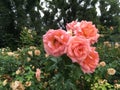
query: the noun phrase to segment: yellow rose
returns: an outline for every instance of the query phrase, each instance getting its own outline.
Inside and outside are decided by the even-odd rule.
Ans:
[[[113,68],[109,68],[108,67],[107,72],[109,75],[114,75],[116,72],[117,71]]]
[[[35,50],[34,53],[37,57],[38,56],[41,54],[40,50]]]

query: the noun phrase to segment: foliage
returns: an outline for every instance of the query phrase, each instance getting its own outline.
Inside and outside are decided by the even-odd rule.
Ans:
[[[31,45],[35,46],[39,45],[41,43],[40,38],[39,34],[38,36],[37,33],[35,30],[29,29],[26,27],[24,27],[22,31],[20,33],[20,40],[21,44],[20,47],[23,46],[31,46],[29,45],[33,46]]]
[[[22,48],[18,48],[18,50],[14,51],[12,51],[8,48],[1,48],[0,51],[0,89],[9,90],[7,89],[13,87],[12,84],[12,83],[17,82],[19,81],[23,87],[27,90],[39,90],[37,89],[44,90],[42,89],[47,90],[51,89],[54,90],[80,90],[78,89],[85,90],[109,90],[107,89],[114,90],[115,88],[119,88],[120,87],[115,87],[115,85],[120,84],[119,76],[120,76],[119,64],[120,60],[120,50],[117,46],[117,49],[113,44],[110,48],[107,44],[100,43],[98,44],[97,45],[97,51],[99,52],[100,58],[101,59],[100,62],[102,62],[102,61],[106,63],[105,65],[99,64],[95,72],[91,74],[85,74],[81,71],[80,66],[76,63],[72,63],[70,59],[64,55],[61,57],[56,58],[51,56],[49,56],[46,54],[44,52],[42,44],[38,47],[32,46],[27,46]],[[36,70],[38,67],[41,71],[40,77],[40,81],[38,81],[35,75],[36,75]],[[110,75],[107,70],[110,68],[114,68],[116,71],[116,73],[114,75]],[[37,49],[37,54],[36,52]],[[18,89],[17,85],[16,86]]]
[[[101,12],[100,21],[102,25],[105,25],[109,27],[111,26],[115,27],[119,27],[116,25],[119,24],[119,19],[120,19],[119,16],[119,9],[120,11],[119,5],[119,3],[120,5],[119,0],[109,0],[103,1],[105,0],[101,0],[99,1],[100,5],[100,8]],[[116,20],[117,18],[118,20]]]
[[[114,27],[110,26],[112,27],[109,27],[101,25],[97,25],[97,26],[99,30],[100,36],[99,40],[100,42],[109,41],[114,43],[115,42],[119,42],[120,37],[119,34],[119,30],[118,32],[119,27],[118,29]]]
[[[38,18],[40,16],[38,12],[36,12],[34,8],[35,8],[39,1],[40,0],[1,0],[0,5],[0,13],[1,11],[0,18],[0,33],[1,31],[0,36],[0,47],[6,47],[8,46],[14,50],[19,46],[20,42],[20,33],[24,26],[25,27],[34,28],[35,30],[39,30],[38,29],[40,30],[41,25],[38,25],[40,21],[40,20],[34,18]],[[35,25],[35,22],[37,24]],[[37,28],[35,27],[37,25]],[[14,45],[14,47],[11,46]]]
[[[101,0],[99,1],[100,5],[99,6],[101,13],[100,17],[99,15],[100,25],[105,28],[104,32],[108,32],[111,33],[106,35],[110,38],[109,41],[119,41],[120,37],[118,35],[120,32],[120,26],[119,28],[120,21],[120,17],[119,13],[120,9],[119,7],[120,3],[119,0],[105,0],[107,1],[103,0]],[[119,37],[116,37],[117,36]]]

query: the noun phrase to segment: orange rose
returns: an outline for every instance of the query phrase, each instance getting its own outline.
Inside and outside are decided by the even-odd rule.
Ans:
[[[70,33],[74,36],[76,33],[76,28],[79,23],[76,21],[72,21],[71,23],[67,23],[66,27],[67,31],[68,32],[72,32]]]
[[[79,63],[84,60],[89,53],[90,51],[90,45],[88,40],[83,37],[74,36],[70,38],[68,42],[67,51],[67,56],[71,58],[72,60],[72,62],[76,62]]]
[[[98,30],[95,26],[95,25],[92,24],[92,22],[83,21],[79,22],[73,21],[70,23],[69,23],[66,25],[67,31],[72,30],[73,35],[78,36],[83,36],[87,39],[89,39],[91,44],[95,44],[93,43],[97,42],[98,37],[99,37]]]
[[[56,30],[51,29],[43,36],[43,40],[44,48],[47,54],[50,55],[57,57],[62,55],[63,54],[67,52],[65,52],[66,50],[65,51],[67,43],[69,39],[69,35],[70,36],[66,31],[60,29]]]
[[[97,52],[96,53],[95,48],[91,47],[91,51],[90,52],[84,60],[83,62],[80,62],[81,68],[84,73],[93,73],[94,72],[96,67],[97,67],[99,60],[99,56]]]

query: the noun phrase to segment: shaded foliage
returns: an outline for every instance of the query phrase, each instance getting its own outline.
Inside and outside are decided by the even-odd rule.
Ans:
[[[91,21],[96,24],[99,25],[104,26],[108,28],[111,26],[115,28],[114,29],[117,31],[114,33],[119,33],[120,31],[119,27],[120,22],[119,13],[120,12],[119,1],[117,0],[44,0],[46,1],[38,0],[1,0],[0,5],[0,47],[4,47],[8,46],[14,49],[19,46],[19,45],[21,42],[19,38],[20,34],[20,33],[24,27],[26,27],[37,31],[38,35],[42,36],[47,30],[51,28],[55,29],[59,28],[66,29],[65,25],[70,22],[74,20],[79,20],[77,21],[86,20]],[[99,3],[99,8],[101,13],[102,14],[98,16],[97,14],[96,7]],[[14,44],[14,48],[13,46]]]

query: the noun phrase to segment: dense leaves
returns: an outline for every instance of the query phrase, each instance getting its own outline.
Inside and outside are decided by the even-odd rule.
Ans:
[[[13,49],[17,48],[17,46],[19,46],[21,42],[19,37],[20,35],[21,30],[25,27],[27,27],[33,30],[36,30],[39,36],[43,35],[49,28],[55,28],[53,29],[61,28],[66,29],[65,25],[70,22],[74,20],[78,20],[79,21],[84,20],[88,20],[92,21],[97,25],[102,25],[102,27],[106,27],[109,28],[112,26],[116,32],[114,34],[118,33],[120,32],[119,28],[120,24],[119,11],[120,13],[119,1],[117,0],[44,0],[46,1],[40,0],[1,0],[0,5],[0,47],[4,47],[8,46],[12,48]],[[95,10],[100,10],[100,15],[98,15],[98,11]],[[11,46],[14,45],[14,47]]]

